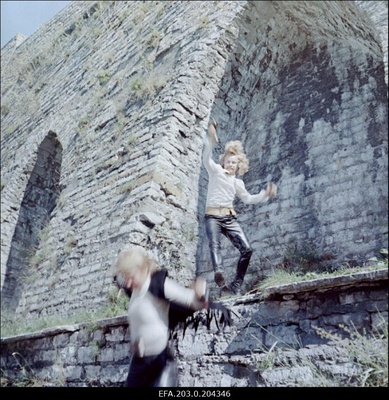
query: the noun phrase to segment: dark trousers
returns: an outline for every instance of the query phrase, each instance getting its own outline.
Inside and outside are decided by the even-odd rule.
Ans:
[[[214,271],[219,270],[223,270],[223,261],[221,255],[221,236],[222,234],[228,238],[234,246],[240,251],[240,256],[237,267],[235,279],[236,282],[242,283],[248,267],[253,250],[247,238],[235,216],[217,217],[218,216],[205,215],[205,221],[206,233],[208,238],[210,251],[211,260]]]
[[[165,350],[157,356],[138,357],[134,355],[131,360],[128,375],[124,385],[126,387],[165,387],[170,386],[172,387],[177,385],[177,373],[175,362],[168,353],[168,349]]]

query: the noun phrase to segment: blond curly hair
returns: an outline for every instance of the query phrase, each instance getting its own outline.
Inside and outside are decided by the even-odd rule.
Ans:
[[[219,159],[220,163],[224,168],[224,162],[227,157],[232,155],[237,156],[238,160],[238,165],[237,174],[242,175],[249,171],[249,162],[244,152],[242,144],[240,141],[228,141],[225,146],[224,152]]]

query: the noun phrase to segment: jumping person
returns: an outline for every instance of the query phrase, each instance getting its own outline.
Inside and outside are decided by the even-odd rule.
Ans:
[[[129,387],[155,387],[178,386],[178,377],[177,368],[168,345],[171,331],[177,321],[193,314],[196,310],[211,309],[223,312],[221,322],[225,325],[231,325],[230,312],[223,305],[211,301],[208,297],[205,279],[198,277],[189,289],[180,285],[168,277],[166,269],[158,269],[156,262],[149,257],[143,248],[134,248],[120,252],[114,269],[113,276],[117,286],[125,291],[130,298],[128,309],[128,316],[132,355],[128,374],[124,386]]]
[[[244,203],[249,204],[265,203],[277,194],[277,186],[273,183],[268,183],[266,189],[261,190],[259,194],[252,195],[246,190],[243,180],[237,178],[236,175],[242,175],[248,171],[248,161],[240,141],[231,141],[226,143],[224,152],[220,157],[220,164],[215,163],[212,158],[213,147],[219,142],[216,131],[216,124],[213,120],[208,127],[208,134],[205,139],[203,155],[203,163],[208,173],[209,178],[205,214],[205,226],[209,244],[211,260],[214,272],[214,280],[218,286],[235,294],[240,294],[241,287],[252,255],[253,250],[237,219],[233,204],[235,197],[240,198]],[[240,255],[234,280],[230,284],[226,285],[221,254],[221,234],[227,237],[230,241],[239,251]]]

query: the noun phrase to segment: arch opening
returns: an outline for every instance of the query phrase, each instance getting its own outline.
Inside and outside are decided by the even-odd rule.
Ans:
[[[19,214],[11,244],[10,251],[6,266],[6,273],[2,290],[1,303],[1,309],[7,313],[16,311],[27,280],[30,275],[30,261],[39,245],[42,230],[50,220],[52,212],[56,205],[59,194],[59,185],[62,157],[62,146],[55,133],[50,131],[38,148],[37,159],[26,187],[21,204]]]

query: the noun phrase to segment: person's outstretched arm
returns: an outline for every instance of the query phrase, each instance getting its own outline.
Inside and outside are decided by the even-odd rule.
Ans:
[[[196,310],[200,310],[207,307],[206,283],[201,281],[195,283],[193,288],[186,288],[170,278],[166,278],[164,285],[164,291],[165,297],[168,301],[176,303],[181,305],[189,309]],[[200,283],[204,283],[203,285]]]
[[[261,190],[260,193],[252,195],[246,189],[243,181],[237,178],[236,183],[236,187],[237,195],[244,203],[248,204],[252,204],[265,203],[270,199],[276,196],[277,192],[277,186],[273,183],[268,183],[266,189]]]
[[[216,124],[212,119],[208,127],[208,133],[204,140],[203,161],[203,163],[205,167],[208,171],[214,170],[216,168],[217,164],[213,161],[212,156],[212,152],[215,145],[219,142],[216,131]]]

